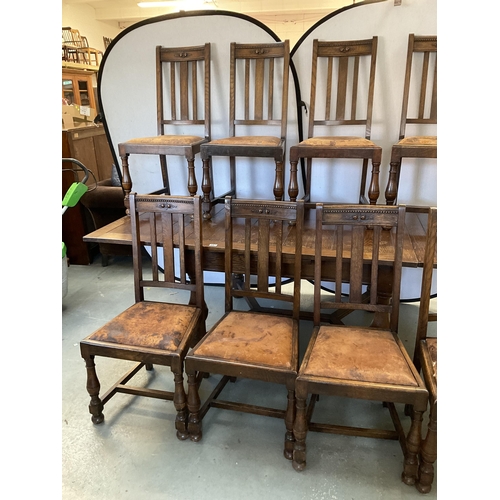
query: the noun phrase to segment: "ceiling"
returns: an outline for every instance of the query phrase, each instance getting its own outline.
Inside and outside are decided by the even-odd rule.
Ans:
[[[216,9],[243,13],[261,19],[269,16],[276,20],[287,21],[292,21],[299,16],[310,14],[321,17],[341,7],[355,3],[355,0],[251,0],[244,1],[232,0],[172,0],[169,6],[150,8],[141,8],[137,6],[138,0],[62,0],[66,5],[85,4],[95,9],[96,20],[106,22],[116,22],[123,26],[156,16],[177,12],[183,10]]]

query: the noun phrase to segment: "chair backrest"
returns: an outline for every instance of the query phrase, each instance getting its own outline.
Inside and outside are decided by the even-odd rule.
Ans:
[[[404,85],[399,140],[405,137],[407,124],[437,124],[437,36],[417,36],[409,34],[408,47]]]
[[[330,127],[344,125],[365,126],[364,137],[369,140],[371,134],[371,130],[376,64],[378,39],[375,35],[373,38],[365,40],[339,41],[321,41],[314,39],[313,44],[311,86],[308,135],[310,139],[315,136],[315,127]],[[320,135],[329,135],[322,132]]]
[[[300,294],[302,239],[304,212],[304,201],[291,202],[247,200],[225,197],[225,312],[233,310],[233,299],[243,297],[257,299],[270,299],[292,303],[292,316],[298,320],[300,312]],[[293,295],[282,288],[282,279],[289,277],[294,278]],[[233,279],[233,275],[239,275],[240,281]],[[270,280],[271,276],[276,279],[273,285]]]
[[[103,36],[103,38],[104,48],[107,49],[111,43],[113,39],[112,38]]]
[[[230,136],[241,135],[248,135],[249,127],[268,125],[280,127],[280,137],[284,139],[286,134],[288,102],[289,72],[289,40],[282,42],[249,44],[231,43],[230,50],[230,77],[229,130]],[[236,134],[236,126],[245,126],[245,132]]]
[[[319,203],[316,207],[316,228],[314,286],[314,325],[320,325],[321,309],[336,309],[363,310],[378,313],[390,314],[390,330],[397,332],[399,313],[405,210],[404,206],[326,205]],[[335,273],[335,297],[321,300],[322,278],[322,269],[324,265],[336,266],[330,271]],[[392,296],[388,304],[387,297],[379,297],[379,285],[381,278],[387,279],[389,273],[392,284]],[[349,287],[347,297],[342,297],[342,283],[348,283]]]
[[[189,301],[201,308],[204,302],[202,258],[201,201],[200,196],[141,195],[130,193],[130,206],[134,271],[135,297],[136,302],[144,300],[144,288],[168,288],[192,292]],[[151,245],[151,268],[145,273],[141,251],[142,245]],[[159,261],[162,253],[164,257]]]
[[[416,348],[421,340],[427,338],[428,322],[437,320],[437,314],[430,314],[430,305],[432,278],[436,254],[437,240],[437,207],[430,207],[428,214],[428,222],[423,267],[421,291],[418,321],[417,325]]]
[[[62,27],[62,37],[65,43],[73,46],[79,48],[83,48],[84,46],[82,38],[78,30],[70,27]]]
[[[156,47],[157,114],[157,127],[159,136],[165,134],[165,125],[171,125],[184,127],[188,125],[204,125],[204,137],[210,140],[210,69],[211,49],[210,42],[200,46],[178,47]]]

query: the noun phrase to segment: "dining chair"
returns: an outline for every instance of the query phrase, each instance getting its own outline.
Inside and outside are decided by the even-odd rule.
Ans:
[[[297,173],[298,161],[305,158],[304,185],[304,199],[312,208],[311,191],[315,185],[312,170],[313,159],[325,166],[333,166],[336,162],[330,160],[362,160],[359,194],[359,204],[376,204],[379,194],[379,175],[382,152],[382,148],[371,141],[371,134],[378,38],[374,35],[371,39],[343,41],[321,41],[316,38],[313,42],[311,84],[309,108],[308,138],[290,147],[290,179],[288,191],[290,200],[296,200],[299,192]],[[366,188],[368,164],[369,159],[372,163],[371,179],[367,197]],[[339,135],[339,131],[359,131],[362,127],[364,135]],[[322,186],[325,182],[324,178],[318,179],[317,185]]]
[[[113,40],[113,38],[109,37],[103,36],[103,42],[105,50],[110,46]]]
[[[389,177],[385,193],[386,202],[388,205],[397,204],[402,161],[405,158],[437,158],[437,135],[408,135],[407,125],[423,127],[435,126],[437,122],[437,36],[416,36],[410,33],[408,41],[408,47],[399,137],[399,141],[392,146]],[[427,212],[429,207],[409,206],[406,207],[410,211],[420,211]]]
[[[158,194],[170,194],[170,190],[166,156],[184,156],[187,162],[187,189],[190,195],[196,195],[198,188],[195,170],[195,157],[200,151],[201,145],[209,141],[211,132],[210,101],[210,74],[211,46],[209,42],[203,45],[184,47],[156,47],[156,83],[157,135],[152,137],[142,137],[130,139],[118,145],[119,154],[121,158],[123,170],[123,185],[126,203],[132,188],[132,182],[129,165],[129,154],[146,154],[159,156],[163,187],[154,193]]]
[[[186,357],[185,367],[188,380],[189,431],[191,440],[198,442],[202,437],[202,420],[210,408],[219,408],[284,419],[286,428],[284,454],[287,459],[292,459],[293,439],[292,429],[295,409],[294,389],[298,366],[298,343],[300,303],[302,231],[303,227],[304,207],[303,202],[265,201],[234,199],[227,197],[225,201],[225,313]],[[224,401],[217,398],[228,382],[239,378],[257,380],[268,383],[285,385],[288,395],[286,409],[279,409],[233,401]],[[201,406],[199,390],[200,374],[217,374],[223,377]],[[256,300],[262,307],[267,300],[273,300],[272,306],[243,310],[241,298]],[[294,278],[290,289],[281,284],[284,277]],[[296,228],[295,239],[287,241],[287,237],[292,228]],[[295,227],[289,224],[295,220]]]
[[[428,322],[437,321],[437,313],[430,310],[432,275],[435,264],[435,260],[437,245],[437,208],[432,206],[429,210],[427,232],[424,259],[421,291],[414,357],[414,363],[417,370],[421,370],[425,383],[429,392],[429,402],[430,406],[428,427],[426,435],[422,443],[420,454],[419,476],[416,485],[419,492],[424,493],[430,492],[434,478],[434,464],[437,458],[437,337],[428,336]]]
[[[89,410],[93,424],[101,424],[104,420],[103,407],[117,392],[173,401],[176,411],[175,427],[178,439],[187,439],[187,403],[183,380],[183,368],[185,353],[204,335],[206,311],[204,305],[202,261],[201,200],[199,196],[180,196],[138,195],[132,192],[129,197],[133,255],[135,303],[80,342],[81,354],[87,367],[87,389],[90,396]],[[104,394],[100,397],[100,383],[96,373],[95,362],[96,356],[132,361],[137,363]],[[126,385],[143,367],[151,371],[154,364],[169,366],[174,376],[174,392]],[[148,264],[141,256],[142,245],[151,245],[151,258]],[[176,302],[170,298],[174,295],[180,299]]]
[[[403,481],[407,484],[414,484],[417,478],[422,419],[427,406],[428,393],[403,344],[398,336],[398,330],[405,207],[324,204],[318,203],[316,207],[316,238],[315,249],[313,331],[297,377],[295,386],[297,407],[294,431],[293,467],[299,472],[306,468],[306,437],[308,430],[368,437],[399,439],[404,453]],[[319,395],[383,402],[388,408],[396,430],[365,429],[328,423],[316,423],[312,421],[313,411]],[[321,324],[321,311],[344,309],[389,314],[389,327],[365,326],[363,316],[351,317],[349,325]],[[349,291],[345,294],[326,295],[322,290],[322,267],[335,256],[335,290],[340,290],[343,282],[349,282]],[[395,403],[412,404],[413,410],[410,429],[406,438],[395,407]],[[392,278],[392,298],[388,300],[378,293],[379,281],[388,275]],[[364,299],[363,286],[368,286],[369,299]]]
[[[289,76],[289,40],[281,42],[244,44],[232,42],[230,46],[230,72],[228,137],[216,139],[202,145],[201,156],[203,163],[203,179],[202,184],[204,217],[210,218],[213,205],[224,202],[226,195],[236,196],[236,157],[259,158],[274,158],[275,170],[275,180],[273,190],[275,200],[283,200],[284,174],[283,166],[285,158]],[[230,190],[224,194],[216,197],[214,193],[213,157],[229,157]],[[252,169],[262,166],[264,161],[260,160],[251,165]]]
[[[85,62],[90,65],[99,66],[100,62],[102,59],[103,54],[100,50],[90,47],[88,40],[86,36],[81,36],[82,45],[81,50],[84,57]]]
[[[74,30],[70,27],[62,27],[62,60],[68,62],[73,62],[77,63],[80,62],[79,57],[79,46],[75,40],[74,34]]]
[[[90,65],[99,66],[99,56],[102,56],[102,52],[97,49],[90,47],[87,38],[80,34],[79,30],[69,27],[62,27],[62,37],[63,59],[69,62],[73,62]]]

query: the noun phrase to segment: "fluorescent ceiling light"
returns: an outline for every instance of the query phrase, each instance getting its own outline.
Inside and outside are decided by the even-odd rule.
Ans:
[[[160,7],[177,6],[186,9],[198,9],[202,8],[209,9],[215,9],[217,4],[215,0],[172,0],[168,1],[152,1],[140,2],[136,4],[142,8],[155,8]]]
[[[137,5],[142,8],[149,8],[164,7],[169,6],[173,4],[176,4],[178,2],[175,0],[172,0],[168,1],[163,1],[139,2]]]

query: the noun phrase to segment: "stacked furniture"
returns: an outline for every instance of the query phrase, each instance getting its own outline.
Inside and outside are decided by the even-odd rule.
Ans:
[[[102,58],[102,52],[97,49],[90,47],[87,38],[80,34],[79,30],[69,27],[62,27],[62,59],[63,61],[95,66],[99,66],[100,61]]]
[[[129,215],[134,264],[136,304],[80,343],[87,370],[92,422],[103,422],[103,406],[114,393],[123,392],[173,400],[177,411],[175,427],[180,440],[202,441],[202,421],[210,408],[242,411],[285,420],[284,455],[298,472],[306,467],[306,436],[309,431],[398,439],[404,454],[402,480],[424,492],[430,489],[434,459],[435,423],[433,414],[425,444],[421,445],[423,416],[430,400],[435,407],[436,397],[424,366],[420,377],[419,354],[412,360],[398,336],[406,209],[396,204],[401,158],[410,153],[398,145],[394,146],[385,205],[377,205],[382,148],[370,140],[378,38],[313,42],[310,112],[307,138],[290,147],[290,201],[284,201],[284,173],[290,56],[288,42],[250,44],[230,43],[229,136],[218,138],[211,137],[210,108],[210,45],[156,48],[157,136],[131,138],[117,144],[123,167],[123,186]],[[388,407],[395,431],[313,423],[313,414],[320,394],[379,402]],[[314,182],[312,159],[347,159],[361,160],[361,177],[358,204],[311,201]],[[274,200],[239,199],[236,187],[236,157],[258,158],[254,168],[262,169],[267,158],[275,163]],[[285,385],[287,396],[281,409],[220,399],[224,387],[240,377]],[[204,323],[203,273],[216,257],[224,263],[225,313],[207,333]],[[130,154],[159,156],[164,187],[147,195],[134,194],[128,160]],[[96,355],[138,361],[138,365],[101,397],[94,361]],[[128,381],[141,368],[151,369],[154,363],[170,365],[175,379],[175,393],[126,386]],[[185,156],[188,168],[188,196],[171,195],[166,162],[167,155]],[[181,307],[144,301],[144,288],[166,286],[191,291],[190,303]],[[222,196],[214,195],[218,156],[230,159],[230,191]],[[300,306],[301,279],[312,277],[314,284],[314,312],[303,316]],[[299,319],[312,319],[314,329],[303,360],[299,359]],[[315,132],[317,126],[329,128],[338,125],[361,126],[364,130],[360,136],[341,136]],[[342,317],[351,310],[373,315],[371,324],[343,325]],[[436,41],[410,35],[409,56],[416,50],[434,51]],[[140,253],[141,245],[151,245],[152,278],[144,278]],[[200,388],[204,378],[212,374],[223,376],[210,395],[202,402]],[[405,434],[395,404],[404,404],[412,411],[409,431]],[[305,196],[298,200],[298,163],[305,159]],[[203,175],[200,198],[195,173],[195,156],[200,153]],[[321,75],[327,75],[326,96],[319,99],[316,90]],[[280,131],[273,136],[248,132],[255,126],[258,131],[270,125]],[[216,206],[224,201],[223,224],[215,221]],[[365,90],[363,117],[359,117],[358,92]],[[202,260],[202,247],[208,244],[218,249]],[[367,85],[360,85],[363,61],[367,61]],[[204,104],[198,104],[197,82],[202,79]],[[305,242],[306,212],[314,228]],[[203,135],[189,135],[187,129],[194,125],[204,129]],[[429,269],[425,267],[426,287],[421,310],[425,314]],[[324,281],[333,282],[333,296],[324,295]],[[291,294],[281,286],[285,278],[293,281]],[[167,84],[163,75],[165,63],[171,66]],[[436,121],[434,90],[430,121]],[[268,308],[260,302],[277,301],[281,306]],[[368,162],[373,165],[367,194]],[[165,125],[178,126],[176,133],[166,132]],[[425,343],[419,332],[416,353]],[[188,378],[187,395],[183,383],[184,368]],[[321,119],[315,113],[320,106],[325,111]],[[170,263],[178,255],[179,269]],[[329,310],[340,312],[337,317],[324,312]],[[323,61],[326,73],[318,72]],[[429,231],[435,231],[431,217]]]

